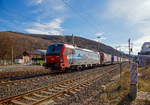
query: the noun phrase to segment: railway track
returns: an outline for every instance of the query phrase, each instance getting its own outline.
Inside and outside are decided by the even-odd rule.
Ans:
[[[23,82],[22,80],[14,81],[13,85],[12,83],[8,83],[8,84],[6,83],[2,85],[0,85],[0,92],[1,90],[0,96],[0,100],[2,99],[6,99],[7,97],[14,96],[20,94],[24,93],[22,92],[27,92],[27,91],[39,88],[46,86],[51,85],[55,83],[69,79],[80,76],[82,76],[88,73],[92,73],[93,71],[97,71],[102,72],[100,71],[104,69],[100,68],[98,68],[94,70],[87,70],[79,72],[75,72],[62,74],[53,76],[50,75],[43,77],[44,76],[36,78],[32,80],[33,79],[27,79],[25,83],[25,81]],[[108,68],[108,69],[113,67],[111,66],[107,67],[105,67],[105,69]]]
[[[25,79],[18,79],[18,80],[0,80],[0,86],[7,86],[7,85],[17,85],[22,83],[25,83],[29,81],[36,81],[39,80],[39,78],[37,78],[41,76],[33,77],[32,79],[30,76],[29,78],[25,78]],[[55,76],[58,78],[61,77],[62,75],[65,75],[63,73],[60,73],[55,75],[47,74],[47,75],[51,75],[51,77],[48,77],[48,76],[43,76],[43,77],[41,77],[40,79],[43,80],[47,79],[47,78],[52,78]],[[109,65],[108,68],[109,68]],[[111,66],[111,65],[110,65]],[[114,66],[115,67],[115,66]],[[100,68],[101,68],[101,67]],[[111,67],[110,67],[111,68]]]
[[[37,77],[30,78],[30,77],[25,79],[11,80],[1,80],[0,82],[0,86],[12,85],[16,85],[22,83],[24,83],[30,81],[35,81],[39,80],[39,78],[41,76],[37,76]],[[43,80],[48,78],[52,78],[54,76],[50,77],[44,76],[40,78],[41,79]],[[59,77],[63,74],[58,74],[57,77]]]
[[[67,95],[68,92],[72,92],[80,91],[80,89],[85,87],[91,84],[93,80],[101,79],[106,75],[112,72],[117,69],[115,65],[114,69],[113,67],[107,68],[107,70],[103,70],[102,74],[101,72],[100,74],[98,71],[84,75],[84,76],[82,75],[78,77],[68,80],[63,81],[52,85],[37,89],[22,93],[22,94],[11,97],[10,97],[6,99],[1,100],[0,103],[2,105],[6,105],[10,104],[15,105],[15,104],[24,105],[37,105],[43,103],[49,103],[49,104],[53,102],[52,100],[55,98],[58,98],[63,95]]]

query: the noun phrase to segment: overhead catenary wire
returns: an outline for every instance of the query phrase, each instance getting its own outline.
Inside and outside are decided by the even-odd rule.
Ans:
[[[47,25],[43,23],[42,23],[39,21],[37,21],[31,18],[20,13],[18,14],[16,14],[16,11],[12,10],[9,9],[9,10],[6,8],[1,6],[0,8],[6,12],[7,16],[9,15],[9,17],[13,17],[12,16],[15,18],[20,19],[26,19],[27,21],[31,21],[35,23],[37,23],[37,22],[42,25]],[[64,0],[62,0],[64,4],[68,7],[75,13],[87,24],[91,27],[91,29],[95,28],[96,29],[99,31],[100,29],[94,25],[96,24],[92,22],[90,22],[87,18],[83,17],[80,13],[77,13],[75,9],[69,4]],[[18,24],[13,22],[15,21],[11,21],[15,24]]]
[[[42,23],[39,21],[37,21],[29,17],[25,16],[20,13],[21,14],[16,14],[16,11],[12,10],[9,10],[3,7],[0,7],[0,8],[7,13],[4,14],[10,17],[11,15],[11,19],[13,15],[14,18],[22,19],[26,19],[24,20],[35,22],[33,23],[38,23],[42,25],[47,25],[43,23]],[[93,24],[89,23],[89,21],[85,18],[83,18],[79,13],[80,18],[81,18],[86,22],[84,23],[88,23],[92,25]],[[68,5],[72,10],[74,9],[72,7]],[[66,5],[69,3],[63,2],[67,4]],[[20,18],[21,17],[23,18]]]
[[[61,1],[67,6],[75,13],[77,13],[78,16],[86,22],[87,25],[87,23],[93,26],[99,31],[99,28],[95,26],[95,25],[99,26],[97,23],[93,25],[93,24],[90,23],[87,18],[82,17],[82,15],[76,12],[73,7],[64,0]],[[114,41],[110,40],[108,40],[112,42]],[[93,23],[93,22],[92,21],[92,23]],[[93,28],[93,27],[92,26],[92,28]]]
[[[21,19],[26,19],[28,22],[29,20],[32,21],[34,23],[38,23],[42,25],[47,25],[45,24],[44,24],[39,21],[37,21],[29,17],[25,16],[20,13],[21,14],[16,14],[16,11],[12,10],[8,10],[7,8],[1,7],[0,6],[1,10],[2,10],[6,13],[4,14],[8,16],[7,17],[13,18],[12,17],[16,18],[20,20]],[[11,21],[15,24],[17,24],[13,22],[15,21]],[[7,25],[7,26],[11,26],[9,25]],[[15,26],[14,24],[13,26]],[[65,36],[64,34],[63,36]],[[21,18],[20,19],[20,17],[21,17]],[[15,29],[16,29],[16,28],[15,27]],[[70,33],[70,35],[71,35],[71,34]],[[6,25],[5,25],[5,26],[6,26]]]
[[[69,4],[64,0],[61,1],[68,7],[75,13],[76,13],[76,15],[80,17],[83,21],[91,27],[91,25],[92,27],[93,25],[92,30],[94,26],[95,27],[99,33],[100,29],[99,28],[95,26],[96,25],[92,23],[94,22],[90,22],[87,18],[85,18],[79,13],[77,13],[75,9]]]
[[[38,21],[36,21],[33,19],[29,17],[27,17],[23,15],[19,14],[20,15],[16,14],[15,15],[15,11],[6,9],[6,8],[1,7],[3,11],[4,9],[5,11],[5,15],[10,16],[8,17],[12,17],[12,16],[16,18],[19,18],[19,20],[21,16],[22,18],[28,20],[29,22],[29,20],[35,23],[37,23],[37,22],[42,25],[47,25],[45,24],[44,24]],[[3,25],[3,27],[9,27],[7,26],[12,27],[13,25],[13,29],[14,27],[16,31],[17,29],[14,24],[17,24],[15,23],[10,25],[6,24],[8,25]],[[65,38],[63,37],[68,36],[63,34],[62,33],[63,39],[64,44],[65,42]],[[12,15],[12,13],[13,13],[13,14]],[[13,22],[14,22],[14,21],[13,20]],[[2,28],[2,25],[1,26]],[[7,28],[7,30],[8,30],[8,29]]]
[[[98,31],[100,30],[97,26],[99,26],[97,23],[94,23],[94,26],[92,23],[94,22],[90,23],[92,22],[89,22],[87,18],[82,17],[82,15],[81,15],[78,13],[77,13],[79,17],[85,21],[87,23],[88,23],[94,27],[91,28],[95,27]],[[65,0],[62,0],[66,6],[68,6],[71,10],[72,8],[72,11],[76,13],[76,12],[72,6],[68,4]],[[113,44],[114,42],[112,40],[108,39],[106,39],[112,42]],[[97,25],[96,27],[95,25],[96,25]]]
[[[22,13],[16,14],[16,11],[12,10],[8,10],[8,9],[1,6],[0,8],[6,12],[5,15],[6,13],[8,17],[9,14],[9,18],[11,16],[12,17],[13,15],[14,18],[21,19],[26,19],[27,21],[31,21],[35,23],[37,23],[37,22],[42,25],[47,25],[43,23],[42,23],[39,21],[37,21],[31,18],[21,14]],[[85,18],[80,14],[78,14],[79,17],[84,21],[86,21],[84,22],[90,26],[90,27],[93,26],[92,29],[93,27],[97,28],[98,32],[100,29],[96,27],[90,22],[89,21],[89,20]],[[70,6],[67,2],[64,1],[66,0],[62,0],[64,4],[70,8],[71,8],[72,11],[76,13],[76,11],[72,8],[74,7]],[[20,18],[21,17],[23,18]]]

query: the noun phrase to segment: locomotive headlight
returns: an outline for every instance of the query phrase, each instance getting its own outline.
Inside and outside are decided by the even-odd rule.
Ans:
[[[61,56],[60,61],[61,62],[65,61],[64,60]]]

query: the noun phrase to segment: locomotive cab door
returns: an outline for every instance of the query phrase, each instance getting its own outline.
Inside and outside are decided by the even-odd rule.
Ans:
[[[67,57],[67,61],[69,66],[71,66],[73,63],[73,55],[75,54],[75,50],[74,49],[66,48],[65,54]]]

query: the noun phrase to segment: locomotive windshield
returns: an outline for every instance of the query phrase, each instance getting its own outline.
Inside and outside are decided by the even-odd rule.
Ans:
[[[48,47],[46,55],[49,56],[59,56],[63,45],[61,44],[54,44],[56,45],[51,45]]]

